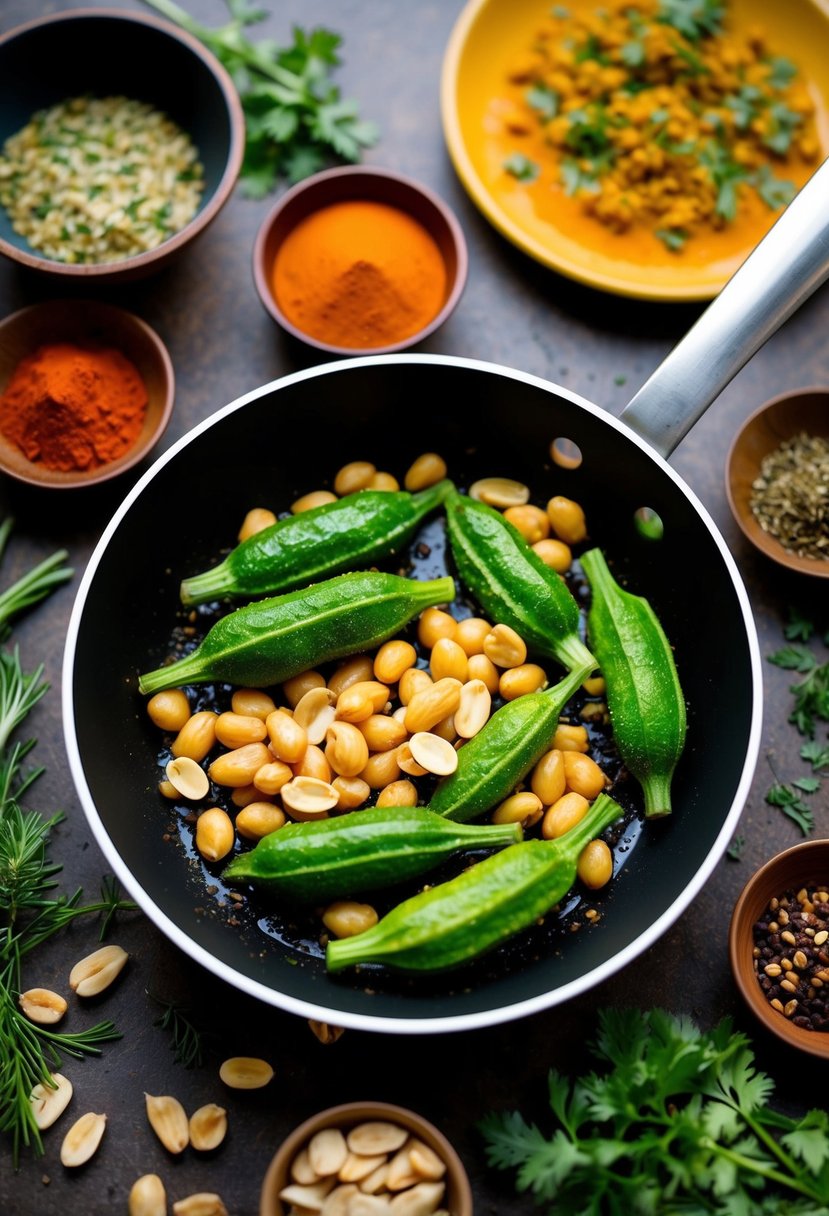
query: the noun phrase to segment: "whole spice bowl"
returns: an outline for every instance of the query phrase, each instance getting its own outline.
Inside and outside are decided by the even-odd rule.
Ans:
[[[382,354],[404,350],[424,340],[441,326],[455,309],[467,281],[468,255],[464,234],[453,212],[434,192],[412,179],[379,167],[345,166],[320,172],[292,187],[263,220],[253,249],[253,273],[257,291],[267,312],[295,339],[334,355]]]
[[[174,404],[175,380],[171,358],[161,338],[144,320],[117,306],[93,300],[69,299],[46,301],[23,308],[0,321],[0,471],[21,482],[51,489],[72,489],[102,482],[124,473],[149,454],[161,438],[169,422]]]
[[[325,1197],[326,1208],[344,1215],[370,1210],[361,1203],[374,1196],[373,1210],[412,1216],[472,1216],[473,1208],[469,1179],[461,1159],[443,1133],[421,1115],[409,1109],[385,1102],[355,1101],[322,1110],[296,1127],[279,1147],[266,1172],[260,1194],[259,1216],[291,1216],[307,1210],[319,1210]]]
[[[733,909],[729,931],[729,951],[733,976],[746,1004],[768,1031],[790,1046],[829,1060],[829,856],[829,839],[804,841],[778,854],[757,870],[745,885]]]
[[[726,492],[734,518],[747,539],[770,560],[792,571],[829,579],[829,388],[809,387],[775,396],[750,415],[733,440],[726,461]]]

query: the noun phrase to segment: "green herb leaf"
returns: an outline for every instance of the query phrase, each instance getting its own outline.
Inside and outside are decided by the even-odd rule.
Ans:
[[[768,166],[764,166],[755,172],[751,180],[761,198],[771,210],[778,210],[788,205],[796,195],[796,188],[793,182],[775,177],[771,170]]]
[[[797,68],[791,60],[783,57],[773,57],[767,60],[769,69],[768,80],[772,87],[778,90],[784,90],[797,75]]]
[[[538,113],[540,118],[546,121],[556,116],[559,109],[559,96],[557,92],[548,86],[541,83],[536,83],[525,92],[525,99],[528,105]]]
[[[812,621],[802,616],[794,606],[789,606],[788,619],[783,631],[785,637],[789,640],[800,640],[807,643],[814,634],[814,625]]]
[[[727,850],[727,856],[730,860],[737,861],[741,860],[746,842],[745,836],[741,835],[735,835],[732,840]]]
[[[665,244],[667,248],[673,252],[677,252],[683,249],[688,238],[688,233],[682,229],[656,229],[655,236]]]
[[[691,41],[697,41],[703,37],[717,34],[721,31],[724,15],[725,5],[718,0],[661,0],[657,14],[657,21],[671,26]]]
[[[814,770],[818,771],[824,768],[829,768],[829,746],[824,746],[813,740],[801,746],[800,753],[801,758],[809,762]]]
[[[520,153],[515,153],[502,163],[504,170],[520,181],[529,183],[535,181],[539,177],[540,169],[538,164]]]
[[[802,672],[812,671],[817,665],[817,659],[808,647],[804,645],[793,645],[784,647],[768,656],[768,661],[782,668]]]
[[[763,137],[763,144],[782,156],[789,150],[794,132],[802,122],[802,116],[798,113],[789,109],[783,102],[773,102],[768,108],[770,123],[769,129]]]
[[[814,827],[814,818],[811,809],[800,797],[793,785],[787,785],[776,783],[766,792],[765,801],[769,804],[777,807],[797,824],[804,836],[810,834]]]

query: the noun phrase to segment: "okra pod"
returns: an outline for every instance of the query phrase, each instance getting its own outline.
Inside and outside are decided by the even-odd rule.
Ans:
[[[684,747],[686,732],[686,706],[670,644],[652,607],[646,599],[622,589],[613,576],[600,549],[592,549],[581,555],[581,565],[590,583],[591,595],[587,624],[588,637],[606,684],[606,697],[613,734],[622,760],[643,789],[646,818],[663,817],[671,812],[671,779]]]
[[[470,820],[490,809],[509,795],[550,746],[562,710],[596,665],[592,661],[569,673],[557,684],[541,692],[525,694],[500,707],[477,734],[467,741],[459,751],[457,769],[439,782],[429,803],[429,809],[446,818],[461,822]]]
[[[580,615],[578,605],[565,581],[542,561],[517,529],[498,510],[453,490],[445,500],[447,528],[452,554],[461,581],[492,620],[511,626],[521,637],[529,649],[543,656],[553,658],[570,670],[592,664],[591,671],[598,664],[578,634]]]
[[[279,593],[351,569],[363,568],[397,552],[411,537],[419,523],[444,500],[454,484],[446,479],[420,492],[361,490],[326,504],[277,521],[238,544],[223,561],[211,569],[181,581],[180,597],[183,604],[196,604],[220,597],[248,598]]]
[[[379,808],[373,807],[324,820],[290,823],[262,839],[253,849],[234,858],[222,876],[229,882],[250,882],[272,894],[305,903],[353,896],[420,876],[459,850],[499,848],[522,840],[521,825],[455,825],[424,807]]]
[[[327,968],[332,972],[363,963],[382,963],[401,970],[431,972],[456,967],[482,954],[536,922],[566,895],[576,881],[578,857],[585,846],[622,815],[621,808],[607,795],[601,793],[577,826],[556,840],[527,840],[513,845],[473,865],[453,879],[427,889],[397,905],[368,930],[353,936],[330,941],[326,953]]]
[[[396,633],[427,607],[452,601],[456,591],[452,577],[421,581],[378,571],[346,573],[299,590],[247,604],[218,620],[191,654],[139,677],[139,691],[147,694],[182,685],[216,681],[252,687],[269,687],[326,661],[369,650]]]

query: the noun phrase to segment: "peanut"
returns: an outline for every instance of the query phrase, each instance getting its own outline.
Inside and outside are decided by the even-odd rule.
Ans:
[[[99,1145],[103,1136],[107,1119],[106,1115],[89,1112],[80,1117],[67,1132],[61,1144],[60,1155],[61,1163],[68,1168],[73,1168],[84,1164],[93,1156]]]
[[[166,1192],[162,1181],[157,1174],[145,1174],[137,1179],[132,1185],[128,1199],[128,1210],[129,1216],[166,1216],[167,1209]]]
[[[183,1107],[177,1099],[168,1095],[156,1096],[145,1093],[146,1113],[150,1124],[163,1146],[170,1152],[176,1154],[182,1153],[189,1143],[189,1123]]]
[[[81,997],[96,995],[105,990],[115,979],[122,970],[128,959],[127,952],[119,946],[112,944],[103,947],[80,960],[72,969],[69,976],[69,987]]]
[[[44,1025],[53,1024],[59,1021],[65,1013],[67,1008],[67,1002],[59,993],[43,988],[32,988],[20,994],[18,1001],[20,1007],[24,1014],[33,1022]]]
[[[214,1103],[208,1103],[197,1109],[191,1116],[189,1120],[189,1130],[190,1142],[195,1150],[202,1151],[209,1151],[215,1149],[223,1141],[227,1131],[227,1114],[225,1109]]]
[[[44,1130],[52,1125],[68,1105],[73,1093],[72,1083],[62,1074],[55,1073],[51,1075],[52,1085],[41,1083],[34,1087],[30,1096],[35,1124],[40,1130]]]
[[[274,1075],[274,1070],[268,1062],[260,1058],[252,1057],[232,1057],[225,1060],[220,1067],[219,1074],[221,1080],[232,1089],[256,1089],[261,1088],[268,1084]]]

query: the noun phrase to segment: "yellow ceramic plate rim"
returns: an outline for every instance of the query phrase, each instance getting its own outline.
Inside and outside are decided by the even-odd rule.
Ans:
[[[503,236],[538,262],[576,281],[611,293],[644,300],[686,302],[711,300],[731,275],[717,275],[703,266],[683,268],[686,272],[671,283],[648,282],[645,266],[637,276],[631,263],[619,260],[621,269],[614,269],[609,259],[595,256],[586,245],[573,257],[568,249],[544,243],[521,226],[499,203],[484,180],[469,150],[469,138],[458,97],[458,79],[478,24],[487,19],[493,9],[505,6],[519,16],[515,0],[468,0],[452,29],[443,58],[440,87],[440,104],[444,137],[451,161],[465,189],[478,209]],[[827,46],[829,42],[829,2],[825,0],[798,0],[799,7],[812,9],[827,22]],[[791,42],[779,52],[796,58],[798,26],[791,10]],[[828,70],[821,80],[823,101],[829,108],[829,74]],[[828,146],[824,116],[823,143]],[[788,0],[787,9],[795,6]]]

